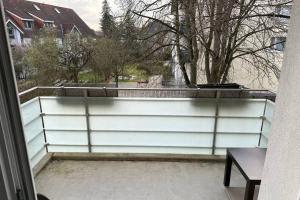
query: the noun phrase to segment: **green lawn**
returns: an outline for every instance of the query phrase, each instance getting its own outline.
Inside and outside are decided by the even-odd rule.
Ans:
[[[103,76],[100,76],[100,77],[95,74],[96,73],[90,72],[83,72],[85,73],[80,73],[79,76],[79,80],[82,82],[90,82],[92,83],[97,82],[103,82],[104,80]]]

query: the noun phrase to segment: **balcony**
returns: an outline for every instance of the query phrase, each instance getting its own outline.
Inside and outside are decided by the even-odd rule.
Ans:
[[[239,199],[239,195],[243,196],[244,181],[237,170],[234,170],[232,184],[237,187],[228,190],[223,187],[224,159],[226,148],[233,147],[267,147],[268,137],[275,102],[268,100],[274,96],[266,91],[238,89],[233,90],[195,89],[140,89],[74,88],[57,88],[39,87],[20,94],[21,98],[33,98],[22,104],[21,109],[27,142],[27,146],[32,168],[35,172],[37,189],[52,199],[150,199],[215,199]]]

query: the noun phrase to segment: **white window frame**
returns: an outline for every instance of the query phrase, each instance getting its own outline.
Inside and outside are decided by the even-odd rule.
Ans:
[[[33,178],[28,156],[23,126],[21,117],[20,104],[16,87],[16,82],[10,52],[9,42],[7,32],[7,27],[5,21],[4,8],[1,0],[0,3],[0,43],[1,45],[0,52],[0,120],[0,188],[1,200],[16,200],[20,199],[27,200],[35,200],[37,199],[33,181]]]

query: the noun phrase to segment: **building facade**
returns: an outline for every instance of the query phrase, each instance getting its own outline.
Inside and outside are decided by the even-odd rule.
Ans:
[[[78,16],[74,10],[68,8],[52,5],[30,1],[20,0],[3,0],[4,9],[5,11],[6,23],[10,40],[11,47],[21,46],[25,46],[31,43],[31,41],[35,34],[40,30],[44,28],[53,28],[56,32],[58,43],[61,43],[65,34],[72,32],[77,32],[82,35],[86,37],[95,35],[94,31],[88,27],[88,25]]]

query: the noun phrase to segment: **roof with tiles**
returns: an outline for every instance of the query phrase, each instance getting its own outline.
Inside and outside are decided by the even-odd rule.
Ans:
[[[87,36],[94,36],[95,34],[93,30],[89,28],[87,24],[77,15],[75,11],[69,8],[62,7],[41,3],[31,1],[19,0],[3,0],[4,7],[7,15],[11,18],[18,19],[15,21],[22,20],[31,20],[35,21],[35,25],[39,28],[42,28],[37,25],[42,24],[46,22],[50,22],[54,23],[55,27],[61,31],[67,33],[71,31],[74,26],[76,26],[82,35]],[[20,22],[16,22],[24,32],[29,36],[33,34],[28,30],[24,30],[23,24],[20,24]]]

